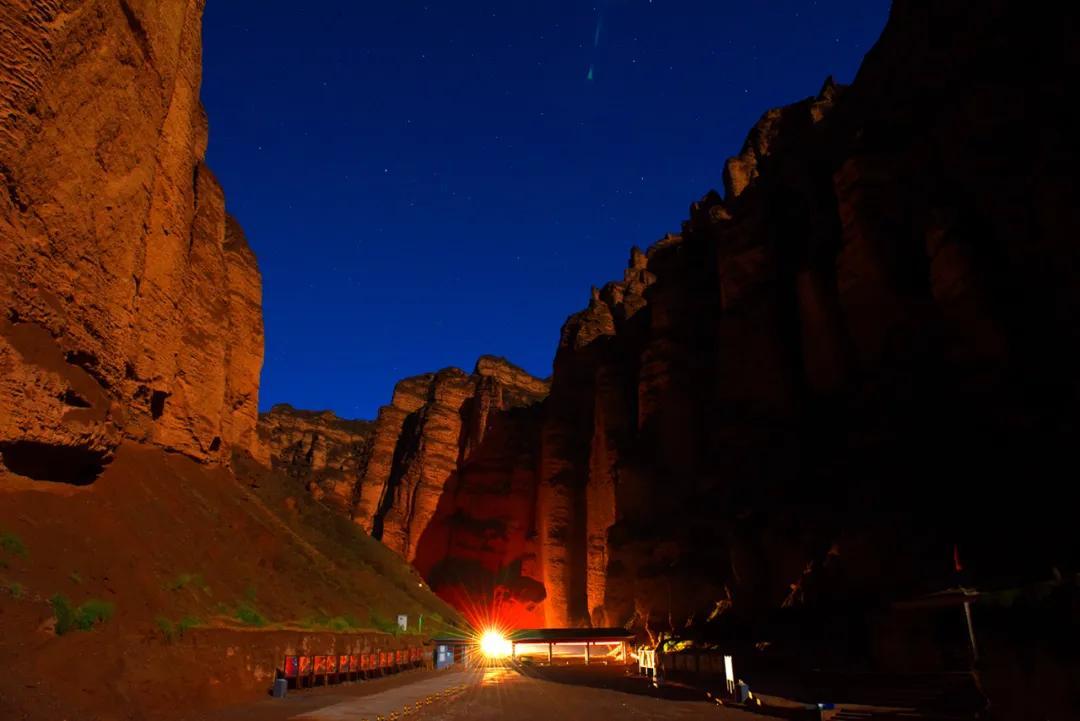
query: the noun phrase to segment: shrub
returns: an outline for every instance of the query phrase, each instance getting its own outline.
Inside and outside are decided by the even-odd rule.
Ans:
[[[197,573],[182,573],[164,585],[165,589],[170,591],[177,592],[186,588],[190,588],[203,591],[209,593],[210,590],[202,575]]]
[[[329,630],[336,631],[345,631],[360,628],[360,623],[352,616],[347,615],[343,616],[339,616],[328,619],[325,625]]]
[[[201,620],[194,616],[187,616],[174,623],[165,617],[160,616],[155,619],[155,624],[160,631],[163,638],[167,643],[172,643],[183,638],[186,632],[191,629],[201,625]]]
[[[155,623],[166,643],[173,643],[177,638],[177,631],[172,622],[167,618],[159,616],[155,618]]]
[[[64,596],[60,594],[56,594],[49,600],[56,620],[55,633],[61,636],[74,629],[75,612],[71,605],[70,601]]]
[[[22,558],[26,558],[28,554],[25,545],[19,536],[13,533],[5,531],[0,531],[0,550],[12,555]]]
[[[320,609],[318,613],[307,617],[299,624],[303,627],[310,629],[324,629],[334,631],[345,631],[363,628],[363,626],[356,617],[348,614],[331,617],[324,611]]]
[[[378,630],[395,635],[400,634],[400,629],[396,622],[392,620],[386,619],[375,613],[370,613],[370,622],[372,627]]]
[[[246,625],[251,626],[260,627],[265,626],[267,622],[264,616],[250,603],[245,602],[238,605],[236,612],[236,618]]]
[[[76,624],[80,630],[88,631],[99,623],[103,623],[111,619],[114,613],[115,608],[112,603],[98,599],[91,599],[80,605],[76,612]]]
[[[115,607],[112,603],[98,599],[92,599],[88,600],[76,608],[72,607],[70,600],[60,594],[56,594],[49,600],[56,619],[56,635],[63,635],[73,630],[89,631],[96,625],[107,621],[113,617]]]
[[[13,598],[18,599],[25,597],[25,588],[22,584],[12,581],[7,586],[8,591]]]
[[[186,616],[179,621],[176,625],[182,636],[182,634],[191,629],[202,625],[201,619],[195,616]]]

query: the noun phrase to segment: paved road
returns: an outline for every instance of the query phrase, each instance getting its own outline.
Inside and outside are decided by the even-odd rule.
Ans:
[[[428,718],[464,694],[466,690],[484,682],[485,674],[479,671],[448,671],[435,676],[422,679],[410,684],[390,689],[374,694],[332,704],[319,709],[291,717],[299,721],[375,721],[380,717],[389,717],[392,713],[401,716],[408,715],[418,720]]]
[[[375,721],[445,721],[657,721],[771,721],[794,718],[803,705],[765,696],[771,717],[731,707],[719,706],[706,700],[700,690],[670,685],[658,692],[640,678],[627,676],[624,668],[599,664],[591,666],[541,666],[524,664],[514,668],[494,668],[482,670],[413,671],[380,679],[289,694],[284,700],[266,698],[258,702],[221,710],[219,714],[193,716],[189,721]],[[958,721],[956,716],[938,716],[877,707],[846,704],[834,721]]]
[[[552,678],[508,668],[493,668],[482,671],[454,672],[372,695],[342,701],[292,717],[298,721],[375,721],[378,715],[386,717],[394,710],[401,721],[596,721],[632,720],[695,721],[700,718],[715,721],[762,721],[760,716],[698,700],[660,699],[648,693],[629,693],[610,687],[610,680],[603,673],[582,668],[580,674],[561,674]],[[446,698],[437,695],[443,690],[456,687],[460,690]],[[435,699],[417,709],[411,705],[435,695]],[[410,714],[401,714],[405,703],[410,703]]]

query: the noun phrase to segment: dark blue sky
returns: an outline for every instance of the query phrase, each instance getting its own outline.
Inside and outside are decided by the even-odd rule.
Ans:
[[[764,110],[816,93],[828,73],[847,83],[884,26],[889,0],[616,0],[600,1],[343,0],[301,4],[291,0],[209,0],[205,16],[203,97],[211,122],[209,161],[225,187],[228,206],[246,230],[263,272],[266,350],[260,406],[288,402],[299,407],[334,410],[345,417],[373,417],[399,378],[455,364],[468,370],[482,353],[503,355],[537,375],[548,375],[563,320],[586,304],[590,287],[620,277],[631,245],[645,246],[679,227],[690,202],[719,184],[723,165]]]

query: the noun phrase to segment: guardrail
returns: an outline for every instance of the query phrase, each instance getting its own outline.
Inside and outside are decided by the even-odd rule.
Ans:
[[[427,657],[422,646],[403,649],[374,651],[360,654],[326,655],[286,655],[277,671],[278,677],[287,680],[289,689],[300,689],[352,682],[383,676],[423,666]]]

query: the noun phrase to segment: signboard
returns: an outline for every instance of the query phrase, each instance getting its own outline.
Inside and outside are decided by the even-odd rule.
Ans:
[[[436,647],[435,660],[435,665],[436,669],[441,669],[453,665],[454,661],[454,657],[453,650],[447,645],[441,644]]]
[[[397,624],[401,631],[407,631],[408,621],[408,616],[405,614],[399,614],[397,617]]]
[[[729,655],[724,655],[724,670],[727,689],[729,693],[733,693],[735,685],[735,677],[733,669],[733,658]]]
[[[347,655],[340,655],[338,663],[338,671],[344,673],[350,672],[351,669],[350,664],[350,657]]]
[[[283,669],[285,678],[294,678],[298,676],[299,672],[299,657],[295,656],[285,656]]]
[[[300,656],[299,673],[302,676],[310,675],[313,669],[313,660],[311,656]]]
[[[314,671],[316,675],[322,675],[327,672],[328,660],[327,656],[314,656]]]

